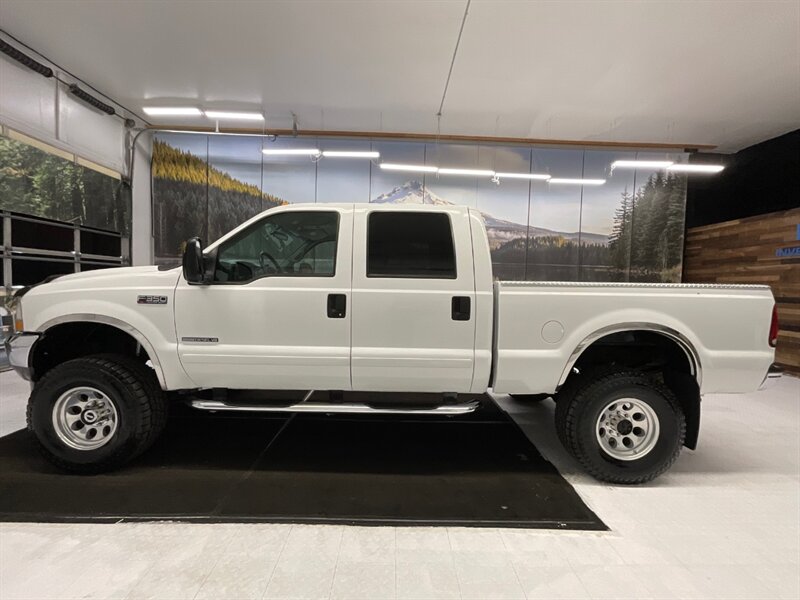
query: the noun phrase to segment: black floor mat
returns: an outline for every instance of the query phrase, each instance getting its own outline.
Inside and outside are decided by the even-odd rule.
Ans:
[[[514,423],[488,399],[471,415],[448,417],[349,415],[307,415],[268,417],[209,415],[193,411],[176,410],[159,442],[145,455],[117,472],[93,476],[64,475],[39,457],[27,432],[20,431],[0,439],[0,521],[99,521],[172,519],[199,522],[239,521],[424,525],[459,525],[591,529],[606,528],[550,463],[543,458]]]

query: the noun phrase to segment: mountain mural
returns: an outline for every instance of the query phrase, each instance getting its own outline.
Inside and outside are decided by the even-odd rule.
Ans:
[[[611,281],[680,281],[686,190],[686,178],[655,173],[634,189],[607,190],[609,194],[622,194],[615,211],[613,198],[606,197],[602,200],[608,207],[607,220],[611,235],[582,231],[560,231],[500,218],[488,212],[482,212],[488,235],[495,278],[537,280]],[[156,261],[173,263],[179,260],[183,240],[198,234],[209,242],[262,210],[293,201],[298,189],[307,190],[308,170],[283,179],[278,193],[269,193],[270,177],[264,179],[265,189],[240,180],[218,164],[209,164],[207,149],[201,157],[180,144],[181,135],[158,136],[153,149],[153,229]],[[455,205],[424,186],[424,182],[413,178],[383,193],[374,190],[375,179],[355,179],[348,195],[356,201],[368,200],[377,204],[450,206]],[[478,205],[490,211],[495,210],[494,195],[478,197]],[[561,207],[546,204],[538,208],[538,218]],[[344,170],[335,177],[346,178],[349,174]],[[319,178],[318,185],[328,185],[324,178]]]
[[[537,227],[496,218],[486,212],[481,212],[485,223],[492,251],[498,249],[510,241],[529,235],[533,238],[542,237],[560,238],[577,244],[579,239],[582,245],[594,245],[607,246],[609,242],[608,236],[589,232],[563,232]],[[423,183],[417,180],[411,180],[373,199],[371,203],[442,205],[454,205],[424,187]]]

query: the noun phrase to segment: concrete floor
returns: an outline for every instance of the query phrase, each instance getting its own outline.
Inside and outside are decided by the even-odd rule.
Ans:
[[[766,391],[748,395],[709,395],[704,400],[700,445],[696,452],[685,451],[672,470],[651,484],[635,487],[610,486],[588,479],[559,445],[552,426],[552,402],[527,407],[502,397],[497,399],[612,530],[598,533],[505,529],[283,525],[151,523],[97,525],[75,524],[0,524],[0,600],[16,598],[328,598],[796,598],[800,597],[800,380],[785,376]],[[0,374],[0,435],[23,427],[27,385],[12,374]]]

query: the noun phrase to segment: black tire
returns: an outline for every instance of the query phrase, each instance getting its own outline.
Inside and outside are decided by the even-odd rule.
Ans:
[[[134,358],[120,355],[107,354],[103,355],[95,355],[94,358],[109,360],[115,362],[136,373],[145,389],[150,405],[150,414],[151,424],[148,438],[140,447],[135,456],[137,456],[147,450],[158,438],[166,426],[169,409],[166,393],[162,390],[154,370],[141,361]]]
[[[567,410],[575,391],[568,388],[563,388],[559,392],[556,398],[556,403],[554,417],[556,432],[559,440],[564,448],[572,455],[571,441],[567,439],[566,420]]]
[[[605,376],[619,372],[622,367],[611,365],[600,366],[586,371],[573,371],[555,397],[556,404],[554,417],[556,432],[561,443],[571,456],[576,458],[570,433],[566,425],[568,411],[572,401],[578,391],[592,382]]]
[[[558,400],[564,403],[557,413],[557,423],[560,419],[562,442],[589,474],[601,481],[624,484],[638,484],[650,481],[671,467],[679,455],[684,442],[686,426],[684,415],[677,400],[668,388],[641,372],[633,370],[620,370],[597,377],[587,376],[581,377],[581,382],[572,388],[569,394]],[[641,457],[631,460],[621,460],[606,452],[598,441],[597,423],[602,411],[611,402],[621,398],[632,398],[649,406],[658,419],[659,433],[651,450]]]
[[[131,358],[115,355],[96,355],[71,360],[55,367],[36,383],[29,400],[27,413],[28,429],[35,435],[39,449],[45,458],[61,469],[75,473],[99,473],[117,468],[148,449],[165,425],[167,405],[164,395],[151,368]],[[53,423],[53,411],[58,398],[69,389],[81,386],[93,387],[103,392],[114,405],[118,416],[117,429],[104,445],[90,450],[72,448],[59,438]]]

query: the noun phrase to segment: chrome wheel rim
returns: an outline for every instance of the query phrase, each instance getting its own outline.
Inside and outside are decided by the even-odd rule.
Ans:
[[[66,391],[56,401],[53,409],[52,418],[55,433],[64,444],[76,450],[94,450],[103,446],[109,442],[117,430],[119,420],[116,407],[109,397],[102,391],[92,387],[76,387]]]
[[[641,399],[631,398],[621,398],[608,403],[600,413],[596,425],[596,437],[600,447],[606,454],[615,459],[625,461],[637,460],[648,454],[655,446],[659,437],[660,424],[657,416],[652,407]]]

